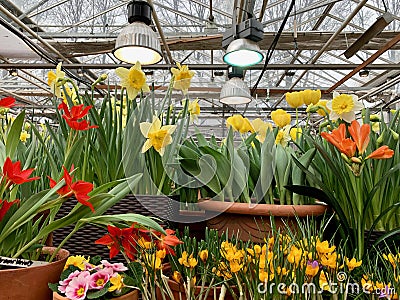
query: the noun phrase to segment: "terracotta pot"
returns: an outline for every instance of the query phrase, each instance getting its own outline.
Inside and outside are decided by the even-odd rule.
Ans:
[[[129,293],[119,297],[112,298],[112,299],[121,300],[138,300],[139,296],[139,294],[138,290],[134,290]],[[53,294],[53,300],[69,300],[69,298],[64,297],[55,292]]]
[[[293,229],[297,227],[296,215],[300,219],[308,217],[323,215],[327,210],[329,206],[320,204],[312,205],[286,205],[264,204],[254,204],[227,202],[208,200],[200,200],[198,206],[207,211],[218,212],[222,213],[212,218],[207,221],[207,226],[212,229],[216,229],[221,234],[226,231],[231,236],[236,236],[243,241],[251,240],[255,242],[262,242],[266,236],[272,232],[271,223],[272,216],[276,228],[283,230],[286,228],[285,223]]]
[[[48,264],[25,268],[4,270],[0,270],[0,300],[14,300],[18,299],[31,300],[52,300],[52,291],[48,288],[48,283],[53,282],[57,282],[63,269],[69,254],[68,250],[61,249],[56,256],[56,261]],[[44,247],[42,251],[46,254],[51,254],[55,251],[56,247]]]

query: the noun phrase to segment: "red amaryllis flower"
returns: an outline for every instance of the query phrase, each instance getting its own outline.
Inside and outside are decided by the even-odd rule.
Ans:
[[[7,181],[7,185],[11,184],[12,183],[17,184],[21,184],[27,182],[33,181],[38,179],[41,177],[35,177],[29,178],[29,177],[32,173],[34,170],[34,168],[29,169],[25,170],[21,170],[21,165],[20,161],[13,163],[9,157],[7,157],[4,163],[3,168],[3,176],[5,176]]]
[[[89,122],[86,120],[78,120],[84,118],[88,113],[92,106],[83,107],[85,106],[83,104],[72,106],[71,110],[69,110],[67,105],[63,102],[59,104],[58,109],[61,109],[65,112],[62,116],[66,121],[69,127],[75,130],[81,131],[86,130],[88,130],[92,128],[98,128],[98,126],[94,125],[90,126]]]
[[[63,197],[68,197],[74,195],[79,202],[84,205],[87,206],[94,212],[94,208],[92,204],[88,201],[91,197],[87,194],[93,190],[93,184],[91,183],[80,180],[73,182],[73,177],[69,173],[65,167],[63,166],[64,173],[63,178],[66,184],[56,192]],[[50,187],[53,188],[57,183],[55,180],[49,177],[50,183]],[[72,166],[71,171],[72,173],[73,168]]]
[[[367,159],[371,158],[372,159],[386,159],[390,158],[394,155],[394,151],[391,149],[386,145],[380,147],[374,151],[369,155],[365,158]]]
[[[346,137],[346,127],[344,123],[341,123],[338,128],[333,130],[332,131],[330,134],[326,132],[322,132],[321,135],[322,137],[332,144],[337,148],[340,149],[340,144]]]
[[[159,250],[161,250],[165,249],[167,254],[175,255],[175,251],[171,248],[179,244],[180,244],[184,243],[178,239],[175,235],[175,231],[170,229],[165,229],[166,235],[160,234],[160,238],[155,241],[155,244]]]
[[[1,204],[0,211],[0,221],[2,220],[8,211],[11,207],[11,206],[15,204],[19,204],[20,201],[18,199],[10,202],[9,202],[6,200],[0,200],[0,206]]]
[[[129,259],[134,260],[135,258],[135,254],[137,253],[136,248],[136,242],[138,238],[137,231],[134,224],[131,227],[122,229],[114,226],[108,225],[107,228],[109,233],[105,235],[99,239],[95,241],[95,244],[106,245],[110,250],[110,259],[114,258],[121,250],[121,246],[123,251]]]
[[[357,147],[359,154],[363,154],[366,149],[369,143],[370,139],[370,125],[368,124],[363,124],[361,127],[358,121],[354,120],[348,128],[350,134],[357,146]]]
[[[16,102],[15,98],[11,97],[6,97],[0,100],[0,107],[5,108],[10,108],[14,106],[15,106],[15,100]]]

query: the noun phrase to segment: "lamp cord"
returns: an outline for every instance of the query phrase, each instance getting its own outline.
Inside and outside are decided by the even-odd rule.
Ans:
[[[269,48],[267,52],[266,59],[264,65],[264,66],[258,79],[253,87],[251,91],[251,95],[254,95],[258,85],[262,78],[265,72],[276,46],[285,26],[293,8],[295,5],[295,0],[292,0],[288,10],[277,33],[274,38],[274,39]]]
[[[388,10],[385,0],[382,0],[385,11],[386,13]]]

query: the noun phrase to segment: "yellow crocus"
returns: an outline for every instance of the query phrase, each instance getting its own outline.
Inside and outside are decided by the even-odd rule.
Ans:
[[[353,257],[350,261],[349,258],[345,257],[345,262],[349,270],[350,271],[351,271],[356,268],[360,266],[361,266],[362,262],[362,260],[360,261],[358,261],[354,258]]]
[[[208,257],[208,250],[206,249],[201,251],[200,250],[199,256],[201,260],[205,263],[207,261]]]
[[[191,80],[195,73],[189,69],[187,65],[180,65],[180,63],[176,63],[176,64],[178,68],[171,68],[171,71],[174,77],[174,84],[173,86],[175,89],[182,90],[183,94],[186,95],[190,86]]]
[[[61,71],[62,63],[60,63],[62,62],[58,63],[56,68],[56,72],[50,71],[48,73],[48,85],[49,85],[52,92],[54,94],[59,98],[61,98],[61,85],[59,81],[65,78],[65,72]]]
[[[321,259],[321,264],[326,267],[328,267],[332,269],[336,269],[337,265],[337,253],[335,252],[331,253],[329,253],[322,256]]]
[[[297,248],[298,247],[292,246],[289,253],[287,257],[288,261],[288,262],[293,264],[298,265],[302,257],[302,250]]]
[[[318,90],[313,90],[307,89],[303,91],[302,91],[304,103],[307,105],[314,104],[318,103],[318,102],[321,98],[321,92],[318,88]]]
[[[315,277],[318,273],[319,269],[319,265],[317,261],[312,261],[314,262],[308,262],[306,268],[306,272],[305,270],[306,275],[310,276],[311,277]]]
[[[136,64],[129,69],[124,68],[119,66],[115,71],[116,75],[118,75],[121,80],[120,85],[126,89],[128,94],[129,99],[134,100],[140,91],[146,92],[150,91],[149,87],[146,82],[146,78],[145,73],[142,71],[140,62],[136,62]]]
[[[166,146],[172,143],[172,139],[171,134],[176,130],[176,125],[167,125],[161,126],[161,122],[158,117],[154,116],[152,123],[144,122],[140,123],[140,129],[143,136],[147,139],[142,148],[142,153],[144,153],[152,147],[162,156],[164,153]]]
[[[290,114],[285,111],[281,109],[274,110],[276,111],[271,112],[271,118],[276,125],[281,128],[285,127],[285,126],[290,124],[291,120],[291,118]]]
[[[332,252],[334,251],[336,247],[334,246],[330,247],[328,241],[324,241],[322,242],[318,240],[317,239],[316,248],[316,249],[319,255],[327,254]]]
[[[173,280],[174,280],[178,283],[180,283],[182,279],[182,276],[179,271],[174,271],[173,275],[172,276]]]
[[[254,131],[258,133],[256,138],[262,143],[265,141],[266,135],[269,130],[272,131],[272,124],[267,122],[265,122],[259,118],[257,118],[251,121],[252,128],[254,129]]]
[[[22,132],[21,130],[20,137],[20,141],[24,143],[26,142],[29,137],[30,139],[30,135],[27,131],[23,130]]]
[[[286,101],[290,107],[295,108],[297,108],[303,105],[304,103],[303,96],[301,92],[287,92],[286,95],[285,93]]]

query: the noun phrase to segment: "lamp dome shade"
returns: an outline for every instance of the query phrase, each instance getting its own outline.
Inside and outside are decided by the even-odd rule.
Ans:
[[[225,104],[232,105],[245,104],[250,103],[252,99],[249,88],[246,84],[242,79],[237,77],[233,77],[227,81],[224,85],[221,90],[220,97],[220,102]]]
[[[134,22],[124,28],[118,36],[115,44],[115,48],[113,52],[114,56],[121,61],[131,64],[135,64],[138,60],[143,65],[148,65],[155,64],[161,61],[162,59],[161,45],[156,34],[149,26],[142,22]]]
[[[255,65],[263,60],[264,56],[261,52],[259,45],[255,42],[245,38],[240,38],[232,41],[229,45],[226,53],[223,57],[224,62],[230,65],[234,66],[245,67]]]

